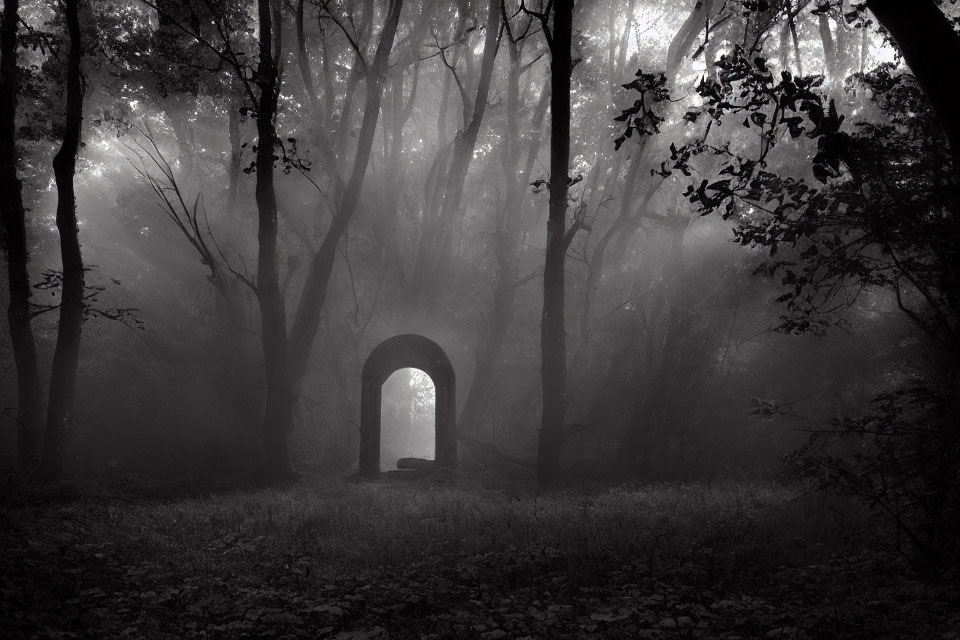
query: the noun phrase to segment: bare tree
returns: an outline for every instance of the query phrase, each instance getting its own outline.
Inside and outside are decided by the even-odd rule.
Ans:
[[[455,137],[449,157],[445,159],[440,154],[435,162],[435,191],[431,198],[433,205],[428,210],[411,280],[413,302],[425,316],[435,309],[444,279],[442,275],[449,271],[453,254],[453,232],[462,215],[462,202],[464,187],[486,110],[492,79],[495,59],[499,48],[500,0],[489,0],[486,19],[483,54],[479,72],[476,76],[476,89],[472,96],[467,85],[462,82],[455,67],[446,60],[444,50],[439,51],[441,59],[448,68],[460,93],[463,113],[463,127]]]
[[[506,98],[501,162],[505,187],[505,196],[496,216],[495,247],[497,274],[491,309],[487,321],[481,324],[474,374],[460,418],[460,433],[475,436],[493,390],[504,344],[514,316],[516,292],[526,278],[518,279],[523,233],[522,223],[527,203],[526,190],[530,182],[530,175],[541,146],[541,131],[550,93],[548,85],[540,87],[540,94],[529,120],[530,139],[526,141],[521,133],[523,94],[520,78],[540,56],[536,55],[528,62],[524,62],[523,50],[533,23],[532,17],[524,16],[524,24],[512,25],[507,14],[502,17],[510,61],[506,81]],[[525,87],[527,93],[535,84],[527,80]]]
[[[335,215],[322,244],[313,257],[303,287],[289,339],[288,377],[283,382],[288,386],[271,388],[268,383],[268,410],[265,416],[264,429],[267,438],[283,443],[283,448],[276,447],[270,455],[277,468],[289,467],[286,438],[291,429],[295,400],[303,380],[319,325],[334,264],[339,251],[338,247],[359,204],[365,175],[368,166],[379,116],[383,88],[389,68],[388,64],[399,22],[403,0],[391,0],[389,8],[373,60],[367,64],[366,97],[362,122],[352,170],[336,209]]]

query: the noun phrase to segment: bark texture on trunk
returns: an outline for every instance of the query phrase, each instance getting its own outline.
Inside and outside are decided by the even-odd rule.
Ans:
[[[571,49],[573,10],[573,0],[557,0],[554,4],[551,51],[552,59],[551,82],[551,136],[548,228],[544,276],[544,292],[541,331],[542,422],[539,435],[537,475],[540,486],[551,486],[558,480],[562,437],[562,426],[566,409],[566,381],[567,377],[564,311],[564,267],[566,247],[565,239],[570,145],[570,91],[572,64]]]
[[[48,401],[47,420],[40,474],[45,481],[57,481],[62,476],[64,439],[71,417],[79,355],[84,306],[84,267],[79,243],[74,182],[76,159],[79,149],[83,112],[83,83],[81,67],[81,36],[78,11],[79,0],[65,0],[65,14],[70,44],[67,63],[65,131],[61,146],[53,161],[58,200],[57,204],[56,221],[59,235],[63,278],[57,338],[53,359]]]
[[[3,227],[0,242],[6,252],[10,297],[7,312],[18,384],[17,439],[21,464],[27,467],[34,465],[38,459],[42,414],[42,394],[35,342],[31,324],[30,296],[31,290],[27,266],[29,254],[26,236],[25,210],[22,199],[22,185],[17,172],[16,123],[17,99],[17,58],[18,0],[4,0],[4,9],[0,33],[0,194],[0,221]]]

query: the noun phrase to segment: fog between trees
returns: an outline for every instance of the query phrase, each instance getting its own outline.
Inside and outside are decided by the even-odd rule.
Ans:
[[[178,0],[44,3],[5,1],[3,30],[3,206],[7,255],[0,387],[6,468],[17,474],[35,464],[49,477],[80,477],[120,474],[347,473],[356,468],[361,367],[373,347],[395,334],[418,333],[442,345],[456,370],[463,466],[534,468],[540,458],[542,482],[582,477],[663,480],[783,474],[781,459],[822,428],[847,434],[821,446],[838,456],[878,445],[855,426],[871,415],[871,399],[922,385],[955,393],[956,333],[954,176],[941,113],[957,99],[914,46],[920,33],[940,52],[957,49],[953,6],[919,1],[907,20],[893,2],[687,2],[585,0],[573,6],[568,48],[557,16],[568,3],[358,1],[226,3]],[[418,399],[384,399],[384,433],[401,426],[389,422]],[[66,186],[73,185],[82,259],[69,251],[72,204]],[[78,162],[54,175],[50,162],[60,149]],[[567,149],[553,113],[569,104]],[[69,360],[70,345],[80,345],[74,392]],[[83,93],[79,152],[71,143]],[[566,183],[551,178],[566,163]]]

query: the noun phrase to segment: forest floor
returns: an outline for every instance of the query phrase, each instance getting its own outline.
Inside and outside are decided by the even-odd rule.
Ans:
[[[359,483],[317,479],[284,489],[223,491],[191,496],[71,487],[8,492],[0,501],[0,631],[2,638],[336,638],[340,640],[411,638],[545,639],[550,638],[960,638],[960,584],[919,577],[880,544],[875,523],[864,510],[843,499],[766,484],[749,483],[630,485],[540,494],[512,486],[494,489],[461,479],[446,483],[430,480]]]

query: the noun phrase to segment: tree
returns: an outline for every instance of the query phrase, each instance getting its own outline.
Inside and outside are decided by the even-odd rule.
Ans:
[[[61,146],[53,161],[57,192],[56,222],[60,240],[62,271],[49,277],[45,287],[58,281],[62,284],[56,345],[53,358],[45,430],[36,477],[45,481],[57,481],[62,473],[64,436],[71,419],[82,324],[85,313],[85,270],[79,244],[74,179],[83,115],[82,48],[78,0],[68,0],[63,7],[69,43],[65,73],[66,95],[65,120]],[[30,322],[34,314],[30,301],[25,211],[17,168],[16,127],[17,95],[17,42],[18,2],[6,2],[4,8],[2,31],[2,62],[0,68],[0,170],[4,193],[2,214],[6,239],[11,297],[8,313],[18,374],[19,399],[18,436],[22,463],[30,469],[40,454],[41,389],[35,342]]]
[[[944,121],[945,92],[954,91],[886,65],[851,78],[852,84],[868,87],[877,119],[866,118],[847,126],[833,101],[822,95],[823,76],[794,76],[788,72],[773,75],[766,58],[738,46],[717,61],[717,78],[702,80],[697,89],[703,105],[689,110],[684,118],[700,130],[689,143],[670,147],[670,160],[662,165],[661,174],[691,176],[695,161],[704,177],[689,184],[683,194],[701,214],[718,213],[734,222],[734,241],[764,251],[770,258],[757,272],[779,277],[784,291],[776,301],[784,306],[778,329],[786,333],[824,333],[833,325],[847,325],[840,312],[852,306],[863,292],[887,290],[899,309],[928,336],[936,358],[923,379],[877,395],[866,417],[836,419],[827,431],[818,432],[796,458],[818,471],[827,485],[844,488],[884,509],[928,564],[957,551],[951,547],[960,500],[957,379],[960,362],[960,310],[957,281],[957,175],[942,146],[943,131],[950,142],[952,120]],[[858,455],[843,460],[822,447],[829,433],[855,433],[865,443]],[[801,148],[815,144],[807,171],[784,167],[783,147]],[[717,127],[729,118],[742,123],[738,130],[754,134],[744,138],[719,135]],[[948,40],[956,45],[960,39],[951,29]],[[934,16],[929,16],[931,33],[936,33]],[[948,44],[938,43],[933,49],[945,52]],[[925,54],[913,61],[922,67]]]
[[[0,191],[4,194],[0,201],[0,215],[3,231],[0,240],[6,252],[10,297],[7,314],[17,374],[18,393],[17,436],[21,464],[29,467],[38,460],[42,414],[42,394],[35,340],[31,324],[31,287],[27,266],[29,255],[26,232],[26,218],[22,195],[22,186],[17,167],[19,156],[16,141],[18,91],[17,80],[17,67],[19,8],[19,0],[5,0],[0,33]]]
[[[283,417],[287,405],[292,402],[292,392],[287,359],[287,333],[285,304],[280,287],[277,259],[277,203],[274,182],[275,150],[278,142],[275,123],[280,86],[278,62],[274,57],[273,42],[273,14],[271,0],[258,0],[259,36],[259,62],[257,70],[259,93],[256,111],[258,142],[256,157],[256,200],[258,215],[258,247],[256,293],[261,313],[261,325],[265,372],[266,394],[263,432],[268,475],[279,477],[287,476],[291,471],[286,444],[289,419]]]
[[[476,74],[475,94],[471,95],[457,73],[456,67],[446,61],[446,52],[441,48],[440,55],[453,77],[460,92],[463,118],[463,127],[456,135],[449,150],[438,153],[434,168],[436,172],[433,192],[411,279],[412,301],[425,318],[435,310],[440,290],[444,280],[443,276],[451,267],[453,231],[462,214],[462,201],[465,181],[471,164],[486,110],[493,74],[495,61],[500,45],[500,0],[489,0],[485,25],[483,54],[479,70]],[[473,56],[468,48],[466,55]]]
[[[524,25],[512,25],[508,14],[502,17],[510,59],[506,82],[506,106],[501,146],[503,179],[506,184],[502,210],[497,211],[495,249],[497,274],[489,320],[481,326],[473,378],[460,418],[461,434],[475,435],[494,386],[504,344],[514,316],[517,289],[522,283],[517,280],[523,234],[523,221],[531,172],[540,150],[542,125],[549,99],[549,87],[547,82],[542,86],[529,122],[530,138],[527,142],[521,132],[523,93],[521,89],[521,75],[531,67],[523,63],[524,44],[534,22],[528,15]],[[533,88],[537,84],[528,81],[526,86]],[[527,156],[521,166],[524,150]]]
[[[540,486],[550,486],[558,481],[562,440],[562,428],[566,412],[567,394],[566,388],[567,374],[564,304],[565,291],[564,280],[565,257],[568,246],[566,224],[570,150],[570,87],[572,68],[571,46],[572,42],[573,0],[556,0],[553,4],[553,26],[547,25],[547,16],[541,15],[541,22],[551,53],[551,100],[549,212],[544,273],[543,306],[541,317],[541,351],[542,415],[538,444],[537,478]]]
[[[934,0],[921,0],[917,2],[905,3],[894,0],[867,0],[866,6],[889,33],[903,54],[906,63],[928,96],[946,135],[954,156],[954,170],[960,178],[960,123],[956,116],[960,107],[960,89],[950,76],[943,73],[943,61],[960,59],[960,36]]]
[[[74,181],[77,154],[79,150],[83,115],[83,94],[81,33],[79,19],[79,0],[65,0],[65,15],[70,44],[67,57],[65,122],[62,144],[53,161],[57,190],[56,225],[59,233],[62,268],[62,285],[56,345],[52,365],[43,456],[39,472],[41,478],[48,481],[58,480],[62,474],[64,435],[71,418],[84,312],[84,266],[79,242]]]
[[[339,244],[358,206],[377,126],[384,84],[403,5],[403,0],[391,0],[373,60],[367,61],[361,48],[355,45],[356,63],[350,76],[352,85],[359,81],[362,69],[366,70],[366,97],[356,151],[349,177],[342,186],[334,216],[320,247],[311,257],[292,324],[289,330],[286,303],[279,279],[277,196],[275,186],[275,163],[282,145],[277,135],[276,122],[281,84],[279,69],[279,4],[270,0],[259,0],[257,5],[259,26],[257,66],[251,83],[247,75],[247,66],[231,40],[231,29],[224,16],[210,15],[206,17],[217,25],[220,41],[215,45],[200,32],[201,23],[177,22],[179,27],[209,49],[232,68],[253,104],[258,136],[255,162],[258,221],[258,253],[256,281],[249,283],[255,291],[260,310],[266,386],[262,426],[265,468],[268,479],[288,479],[295,473],[290,461],[288,439],[293,427],[293,415],[318,328]],[[373,24],[373,6],[366,3],[363,24]],[[348,116],[353,89],[348,86],[342,117]]]
[[[283,381],[289,386],[273,389],[274,401],[271,406],[271,389],[268,385],[268,405],[273,407],[273,411],[267,411],[264,422],[265,437],[283,445],[271,448],[271,466],[277,469],[289,468],[289,456],[286,439],[292,427],[292,417],[295,400],[303,380],[319,325],[339,244],[358,206],[377,126],[383,89],[388,71],[388,65],[401,14],[403,0],[391,0],[374,58],[368,66],[366,82],[366,99],[356,153],[350,177],[342,193],[336,212],[321,246],[313,257],[302,290],[289,340],[289,378]]]

